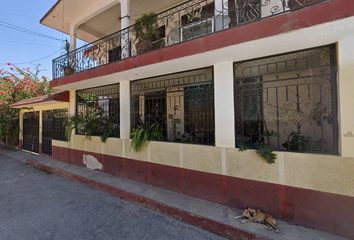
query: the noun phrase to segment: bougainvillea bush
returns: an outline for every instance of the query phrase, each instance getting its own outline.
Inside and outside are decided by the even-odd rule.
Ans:
[[[19,120],[19,109],[10,109],[10,105],[18,101],[51,93],[52,89],[50,88],[48,79],[44,76],[40,76],[40,65],[37,66],[32,69],[28,68],[20,68],[12,64],[8,63],[8,69],[0,69],[0,141],[4,144],[10,146],[18,146]]]

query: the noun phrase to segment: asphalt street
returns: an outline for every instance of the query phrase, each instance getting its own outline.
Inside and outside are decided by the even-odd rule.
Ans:
[[[7,240],[71,240],[89,240],[93,239],[104,240],[112,239],[119,240],[123,239],[152,240],[171,240],[175,239],[196,240],[222,239],[222,238],[193,226],[126,201],[114,197],[106,193],[95,190],[71,181],[30,168],[23,163],[8,156],[0,155],[0,240]]]

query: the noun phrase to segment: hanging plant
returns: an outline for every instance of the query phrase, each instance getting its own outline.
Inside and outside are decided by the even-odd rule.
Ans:
[[[266,143],[265,142],[265,138],[269,144],[270,138],[270,137],[278,135],[277,134],[277,133],[273,131],[269,131],[267,130],[263,133],[265,134],[260,135],[253,149],[255,149],[257,155],[269,164],[274,164],[277,157],[273,149],[270,145]],[[239,146],[239,151],[242,152],[247,150],[251,148],[250,144],[246,141],[242,141]]]

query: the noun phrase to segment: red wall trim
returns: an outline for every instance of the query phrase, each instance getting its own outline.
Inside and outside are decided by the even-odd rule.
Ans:
[[[354,197],[340,195],[287,186],[245,179],[214,174],[157,164],[130,159],[99,154],[54,146],[53,147],[52,159],[57,160],[76,165],[83,166],[82,159],[84,154],[89,154],[95,157],[102,163],[103,167],[102,171],[116,176],[123,177],[139,181],[189,195],[239,208],[246,206],[258,208],[271,213],[278,217],[293,223],[303,225],[311,228],[315,228],[354,239],[354,215],[349,213],[354,213]]]
[[[61,78],[51,81],[51,86],[55,87],[109,74],[124,71],[143,66],[205,52],[249,41],[267,37],[311,26],[352,16],[354,15],[354,1],[342,0],[328,0],[328,1],[304,8],[296,11],[283,14],[261,20],[257,22],[251,23],[216,33],[179,44],[160,49],[141,55],[79,73]]]

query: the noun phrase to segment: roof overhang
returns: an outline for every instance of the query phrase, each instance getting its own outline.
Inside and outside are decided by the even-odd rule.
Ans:
[[[73,24],[77,26],[77,37],[86,42],[91,42],[101,38],[103,34],[95,34],[100,33],[106,29],[102,27],[113,25],[111,32],[105,33],[103,35],[104,36],[108,35],[119,28],[121,24],[117,24],[120,16],[120,11],[116,9],[116,14],[107,14],[107,10],[111,9],[112,7],[117,8],[118,0],[103,0],[99,1],[93,0],[58,0],[42,18],[40,21],[41,24],[69,35]],[[91,24],[90,23],[90,19],[96,19]],[[113,16],[110,18],[106,17],[108,16]]]
[[[45,95],[28,99],[22,100],[15,103],[11,105],[11,108],[18,109],[26,108],[30,108],[41,105],[48,105],[52,104],[65,102],[69,102],[69,91],[66,91],[62,92],[50,95]]]

